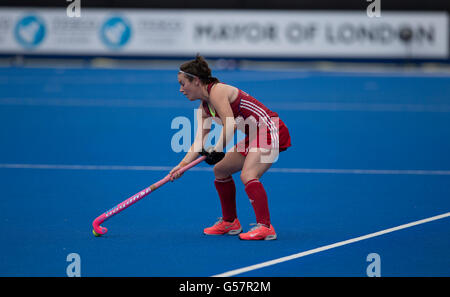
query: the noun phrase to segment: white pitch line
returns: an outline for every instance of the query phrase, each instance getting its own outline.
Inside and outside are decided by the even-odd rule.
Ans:
[[[283,173],[311,173],[320,174],[318,173],[327,174],[353,174],[392,175],[450,175],[450,170],[395,170],[373,169],[317,169],[295,168],[272,168],[268,171],[272,172]]]
[[[339,247],[375,237],[400,230],[412,227],[418,225],[441,219],[445,218],[450,216],[450,212],[448,212],[443,214],[412,222],[395,227],[372,233],[362,236],[343,241],[302,252],[272,260],[257,264],[233,270],[212,276],[215,277],[228,277],[274,265],[313,254]]]
[[[38,169],[61,170],[117,170],[140,171],[165,171],[170,170],[174,167],[166,166],[133,166],[111,165],[75,165],[53,164],[0,164],[0,168],[17,169]]]
[[[364,174],[369,175],[450,175],[450,170],[400,170],[366,169],[319,169],[297,168],[280,168],[274,167],[269,169],[269,172],[274,173],[289,173],[312,174],[351,174],[360,175]],[[54,164],[32,164],[10,163],[0,164],[0,168],[11,169],[31,169],[54,170],[113,170],[136,171],[170,171],[174,166],[138,166],[116,165],[76,165]],[[213,167],[194,167],[189,171],[213,171]]]

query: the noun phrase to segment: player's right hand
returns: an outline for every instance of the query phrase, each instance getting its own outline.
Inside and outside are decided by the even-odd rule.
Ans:
[[[180,162],[180,163],[169,172],[171,182],[172,181],[176,179],[177,179],[182,176],[182,173],[180,173],[177,171],[188,164],[183,161]]]

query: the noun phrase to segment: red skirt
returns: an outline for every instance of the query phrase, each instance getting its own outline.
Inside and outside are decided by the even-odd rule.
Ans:
[[[287,127],[280,118],[277,124],[277,129],[270,129],[266,128],[251,135],[246,132],[246,137],[235,146],[235,150],[239,151],[245,157],[251,151],[255,151],[258,149],[262,149],[266,152],[274,151],[281,152],[287,150],[287,148],[291,146],[291,140],[289,132]]]

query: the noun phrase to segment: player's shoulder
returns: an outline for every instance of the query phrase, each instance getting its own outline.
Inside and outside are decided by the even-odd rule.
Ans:
[[[231,86],[227,84],[220,82],[216,82],[218,83],[213,83],[211,86],[211,92],[214,92],[226,90],[230,88]]]
[[[232,97],[239,92],[239,89],[231,85],[230,85],[223,83],[216,83],[211,87],[210,96],[223,96]]]

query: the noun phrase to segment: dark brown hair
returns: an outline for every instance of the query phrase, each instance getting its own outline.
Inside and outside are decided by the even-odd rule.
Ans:
[[[184,72],[189,81],[191,81],[195,78],[193,76],[198,77],[202,83],[207,84],[213,83],[217,83],[220,81],[216,78],[211,76],[211,70],[208,64],[204,58],[198,54],[197,54],[195,59],[184,63],[180,66],[180,70]]]

